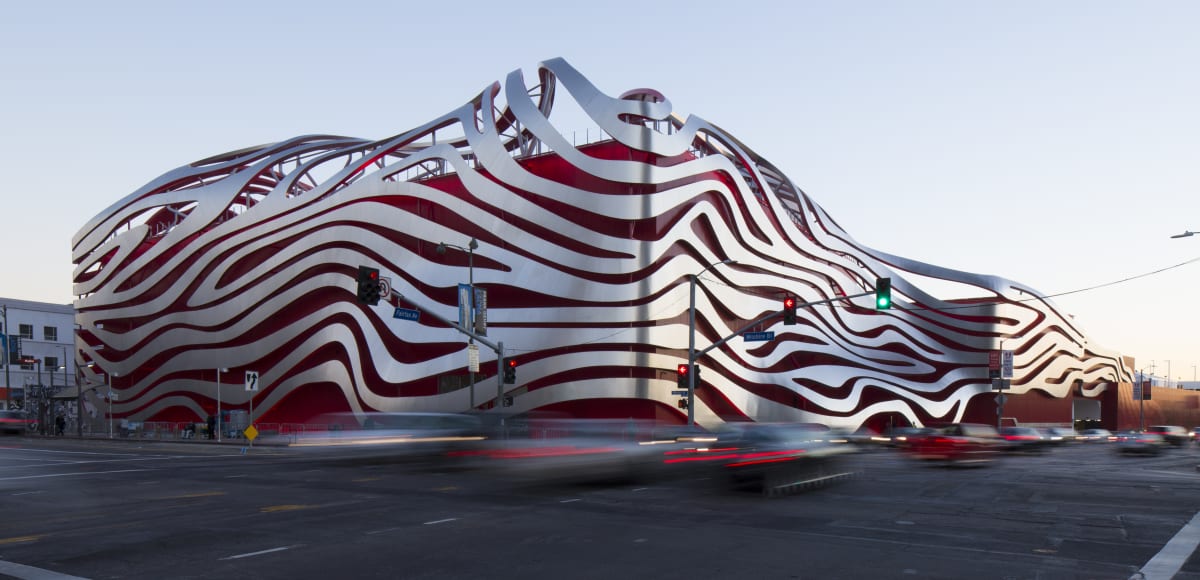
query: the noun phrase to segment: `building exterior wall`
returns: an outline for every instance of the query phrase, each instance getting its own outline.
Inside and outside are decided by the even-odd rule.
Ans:
[[[1153,387],[1151,393],[1151,399],[1139,401],[1134,398],[1133,385],[1129,383],[1120,384],[1116,392],[1116,403],[1104,417],[1104,427],[1116,430],[1132,430],[1155,425],[1177,425],[1190,428],[1200,425],[1200,392],[1180,389]]]
[[[113,413],[137,420],[194,420],[222,408],[250,409],[259,422],[304,422],[325,412],[412,411],[527,412],[564,409],[583,416],[643,417],[682,422],[675,368],[686,360],[693,335],[703,371],[692,411],[702,426],[731,421],[803,421],[848,426],[983,420],[995,416],[987,353],[1002,346],[1015,352],[1014,405],[1027,413],[1057,417],[1074,396],[1099,397],[1130,377],[1124,358],[1089,343],[1077,324],[1027,286],[993,276],[946,269],[860,245],[782,172],[727,132],[697,117],[675,115],[667,98],[648,88],[608,97],[561,59],[542,63],[532,83],[519,70],[441,118],[382,141],[313,135],[220,155],[169,172],[110,206],[81,229],[73,240],[81,361],[91,382],[110,379],[118,395]],[[465,380],[467,336],[442,320],[457,318],[457,285],[469,279],[487,291],[487,330],[474,389]],[[555,97],[574,98],[604,133],[603,141],[576,146],[549,121]],[[376,306],[356,300],[356,275],[360,265],[378,267],[394,292]],[[869,295],[878,277],[891,278],[895,307],[877,312]],[[517,384],[497,383],[497,355],[488,344],[519,360]],[[978,298],[948,300],[926,288],[928,279],[960,285]],[[778,314],[787,295],[802,303],[795,325],[783,325]],[[752,330],[774,331],[774,341],[727,340],[758,319]],[[241,386],[247,370],[260,373],[261,390],[252,395]],[[393,318],[396,306],[423,312],[416,321]],[[512,408],[497,407],[503,396],[512,397]]]
[[[23,355],[34,358],[42,364],[9,364],[8,357],[1,357],[0,381],[4,381],[5,390],[0,392],[0,408],[10,404],[13,408],[25,406],[27,397],[30,401],[44,394],[67,390],[75,386],[74,340],[75,314],[73,306],[69,304],[53,304],[14,299],[0,298],[0,305],[5,308],[7,324],[0,318],[0,334],[4,335],[4,345],[8,344],[8,336],[21,337],[21,351]],[[25,336],[21,335],[22,325],[29,327],[30,333]]]

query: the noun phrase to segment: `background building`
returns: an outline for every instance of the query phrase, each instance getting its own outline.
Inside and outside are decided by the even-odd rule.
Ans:
[[[65,399],[74,400],[76,378],[73,354],[75,350],[74,340],[75,312],[72,305],[52,304],[14,299],[0,298],[0,334],[2,338],[2,350],[8,354],[2,358],[4,388],[0,392],[0,407],[26,409],[39,418],[44,413],[51,417],[60,412],[70,418],[73,424],[76,409],[74,405],[67,405]]]

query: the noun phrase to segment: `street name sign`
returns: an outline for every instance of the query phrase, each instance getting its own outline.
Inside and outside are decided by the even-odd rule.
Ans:
[[[767,331],[763,332],[746,332],[742,335],[745,342],[768,341],[773,341],[775,337],[774,331]]]
[[[397,307],[394,311],[393,318],[414,321],[418,321],[420,313],[419,310],[402,308]]]

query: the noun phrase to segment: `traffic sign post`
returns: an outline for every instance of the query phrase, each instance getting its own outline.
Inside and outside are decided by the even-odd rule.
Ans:
[[[254,421],[253,408],[253,403],[254,393],[258,392],[260,388],[259,373],[256,371],[245,371],[245,381],[246,391],[250,393],[249,402],[249,414],[248,418],[250,423],[247,430],[243,432],[244,436],[248,430],[249,431],[254,429],[253,425]],[[248,437],[250,445],[252,448],[254,436]],[[253,435],[257,435],[257,431],[252,431]]]
[[[479,347],[473,343],[468,345],[468,368],[471,373],[479,373]]]
[[[1014,358],[1012,350],[1000,350],[1001,379],[1012,379],[1014,374]]]

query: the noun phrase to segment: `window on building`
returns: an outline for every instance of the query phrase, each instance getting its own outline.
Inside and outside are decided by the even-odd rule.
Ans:
[[[33,340],[33,324],[19,324],[19,337]]]
[[[57,327],[46,326],[43,331],[44,333],[44,340],[51,342],[57,342]]]
[[[58,370],[58,361],[57,357],[49,356],[43,358],[43,370],[53,372]]]

